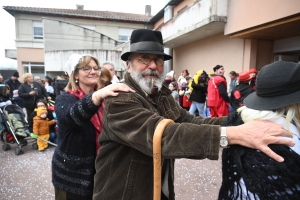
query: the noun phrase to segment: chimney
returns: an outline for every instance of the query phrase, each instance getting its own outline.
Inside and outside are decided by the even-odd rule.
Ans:
[[[84,5],[80,5],[76,4],[76,9],[79,10],[84,10]]]
[[[145,8],[145,15],[148,17],[152,16],[151,15],[151,5],[146,5]]]

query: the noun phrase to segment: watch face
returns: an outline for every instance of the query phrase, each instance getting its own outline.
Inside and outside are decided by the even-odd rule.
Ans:
[[[228,145],[228,141],[227,137],[221,137],[220,140],[220,146],[225,147],[229,146]]]

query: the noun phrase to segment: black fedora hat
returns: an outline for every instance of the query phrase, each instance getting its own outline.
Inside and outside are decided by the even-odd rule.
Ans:
[[[257,110],[271,110],[280,108],[300,102],[300,63],[295,63],[282,61],[278,61],[263,67],[258,74],[256,81],[256,86],[257,90],[246,97],[244,101],[244,105],[249,108]]]
[[[121,58],[123,61],[127,61],[131,53],[139,53],[163,55],[164,56],[164,60],[168,60],[172,59],[172,56],[165,54],[164,51],[163,44],[162,35],[160,31],[154,31],[146,29],[137,29],[132,32],[130,42],[130,51],[123,54],[122,54]]]

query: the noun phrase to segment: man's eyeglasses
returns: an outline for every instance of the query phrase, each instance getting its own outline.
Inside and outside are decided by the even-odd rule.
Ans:
[[[87,73],[91,72],[92,68],[95,72],[101,72],[101,67],[96,66],[98,67],[96,67],[84,66],[78,69],[82,69],[83,71]]]
[[[148,55],[142,55],[141,58],[138,59],[139,61],[146,65],[147,65],[152,61],[150,60],[154,60],[157,66],[162,66],[164,64],[164,60],[161,58],[160,58],[150,59],[152,58]]]

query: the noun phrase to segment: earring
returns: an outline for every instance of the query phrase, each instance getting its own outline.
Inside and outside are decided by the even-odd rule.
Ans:
[[[78,79],[76,79],[75,81],[76,85],[78,83]]]

